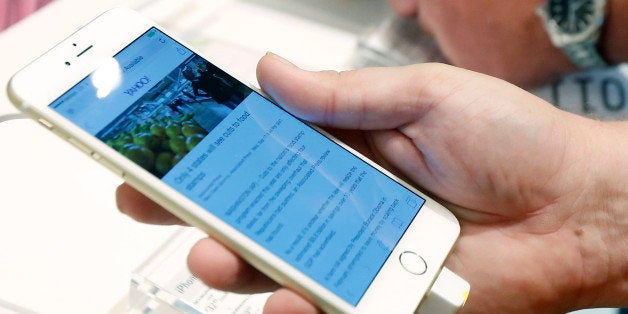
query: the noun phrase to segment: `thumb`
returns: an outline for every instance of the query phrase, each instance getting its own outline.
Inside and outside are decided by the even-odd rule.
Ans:
[[[284,59],[269,53],[260,60],[257,69],[257,76],[262,90],[289,111],[301,118],[317,124],[338,128],[370,130],[395,128],[415,120],[423,114],[442,98],[438,96],[440,88],[422,88],[429,84],[426,79],[437,73],[443,72],[444,65],[425,64],[396,68],[372,68],[341,72],[328,71],[312,72],[301,70]],[[449,70],[454,68],[447,66]]]

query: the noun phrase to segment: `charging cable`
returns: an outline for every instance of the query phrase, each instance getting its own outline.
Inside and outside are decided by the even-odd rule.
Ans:
[[[20,113],[12,113],[14,114],[10,114],[0,115],[0,123],[1,123],[13,120],[22,119],[26,118],[26,116],[24,114]]]
[[[464,305],[468,297],[470,290],[470,284],[447,268],[443,268],[437,278],[417,312],[417,314],[454,314]]]

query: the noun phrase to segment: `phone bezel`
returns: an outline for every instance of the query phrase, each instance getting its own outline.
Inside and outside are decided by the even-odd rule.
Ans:
[[[47,106],[76,84],[150,28],[155,27],[181,43],[185,43],[136,12],[125,9],[115,9],[106,12],[20,71],[11,79],[8,89],[9,96],[15,105],[34,119],[44,119],[52,125],[52,130],[66,140],[71,139],[90,149],[92,157],[96,156],[118,167],[126,181],[191,225],[198,227],[240,254],[253,265],[281,284],[296,290],[328,311],[369,313],[390,312],[414,312],[437,276],[458,237],[460,230],[457,220],[450,212],[426,195],[366,158],[351,148],[314,126],[334,142],[425,199],[425,203],[355,308],[334,294],[235,229],[184,196]],[[429,266],[423,275],[411,275],[399,265],[398,254],[408,250],[419,252]],[[93,46],[88,53],[76,56],[88,44]],[[417,295],[415,299],[408,298],[408,291],[415,291]],[[192,47],[185,45],[196,54],[203,56]],[[69,58],[73,58],[69,67],[65,63]],[[72,43],[82,43],[78,47]]]

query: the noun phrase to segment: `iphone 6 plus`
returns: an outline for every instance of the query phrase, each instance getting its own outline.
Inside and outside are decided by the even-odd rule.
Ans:
[[[18,72],[9,83],[8,92],[16,107],[108,168],[139,190],[191,225],[201,229],[227,246],[274,280],[296,291],[328,312],[361,313],[412,313],[417,309],[439,273],[461,230],[456,218],[441,205],[319,129],[293,116],[264,96],[248,87],[165,31],[136,12],[124,9],[114,9],[103,14]]]

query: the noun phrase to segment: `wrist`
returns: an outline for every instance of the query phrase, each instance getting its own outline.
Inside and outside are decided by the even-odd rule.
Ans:
[[[592,163],[588,168],[591,173],[587,191],[581,195],[578,217],[573,233],[577,240],[582,266],[581,279],[582,285],[578,300],[580,307],[619,307],[628,305],[628,255],[626,251],[628,243],[628,145],[625,140],[628,135],[628,122],[596,122],[599,127],[589,133],[596,137],[584,142],[588,144],[590,157],[585,159],[584,163]]]
[[[606,60],[611,63],[615,64],[628,61],[628,32],[628,0],[609,0],[608,4],[607,15],[605,24],[601,34],[599,45],[601,52]]]

